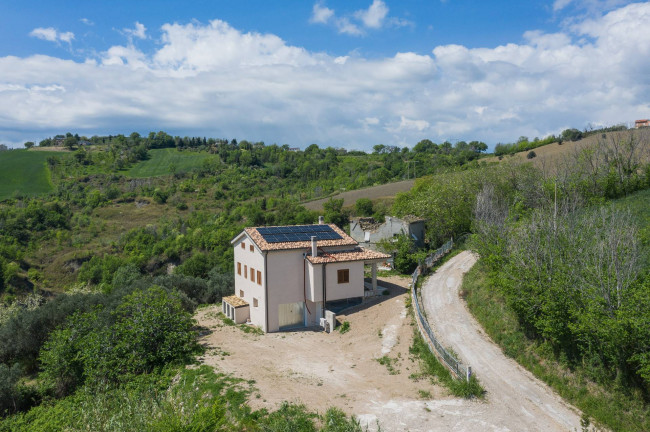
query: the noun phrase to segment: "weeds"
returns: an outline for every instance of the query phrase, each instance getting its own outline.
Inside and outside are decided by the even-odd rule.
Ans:
[[[395,365],[397,364],[397,359],[393,359],[385,355],[381,357],[376,359],[377,362],[382,365],[386,367],[390,375],[395,375],[399,374],[399,370],[395,369]]]
[[[338,331],[342,334],[343,334],[347,333],[350,329],[350,323],[347,321],[345,321],[338,327]]]
[[[417,330],[414,330],[413,345],[409,348],[409,352],[421,360],[422,371],[422,375],[428,375],[444,385],[456,396],[468,398],[477,397],[481,398],[484,397],[485,391],[480,384],[476,377],[472,376],[469,381],[462,379],[455,379],[450,372],[437,358],[430,350],[428,346]]]

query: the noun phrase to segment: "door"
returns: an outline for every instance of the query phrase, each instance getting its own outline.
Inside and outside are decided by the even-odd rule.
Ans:
[[[300,302],[295,303],[283,304],[279,305],[279,326],[280,330],[304,326],[304,303]]]

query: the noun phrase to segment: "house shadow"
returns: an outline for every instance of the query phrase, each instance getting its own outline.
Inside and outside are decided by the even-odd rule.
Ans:
[[[337,312],[337,315],[351,315],[368,309],[369,308],[406,293],[408,289],[396,284],[390,283],[381,279],[378,279],[378,289],[383,289],[383,294],[378,296],[365,299],[362,303],[344,308]],[[366,278],[366,281],[370,282],[370,278]]]

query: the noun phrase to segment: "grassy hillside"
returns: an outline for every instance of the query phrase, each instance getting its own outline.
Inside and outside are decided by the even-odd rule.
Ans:
[[[191,171],[201,166],[205,159],[215,159],[217,156],[206,153],[181,152],[173,148],[166,148],[164,149],[153,149],[149,151],[149,159],[138,163],[131,168],[126,174],[130,177],[141,178],[162,176],[181,171]]]
[[[58,155],[58,153],[54,152],[19,150],[0,152],[0,200],[6,199],[17,193],[28,196],[34,196],[51,191],[52,187],[46,161],[49,156]]]

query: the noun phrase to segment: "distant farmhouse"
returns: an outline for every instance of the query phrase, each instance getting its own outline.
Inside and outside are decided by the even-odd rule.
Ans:
[[[383,240],[389,240],[402,234],[407,236],[412,239],[416,247],[421,248],[425,246],[424,238],[425,234],[425,220],[412,216],[401,218],[386,215],[384,223],[376,222],[374,218],[364,217],[353,219],[350,223],[350,236],[365,247],[377,251],[378,243]]]
[[[357,242],[334,224],[324,224],[321,219],[319,224],[309,225],[247,228],[233,239],[235,270],[235,295],[223,298],[223,313],[238,323],[249,321],[266,332],[270,332],[326,324],[326,310],[334,311],[348,305],[361,303],[364,299],[382,293],[377,287],[376,266],[387,260],[390,255],[360,248]],[[367,287],[364,280],[364,265],[371,265],[372,281]]]
[[[635,128],[650,127],[650,119],[643,119],[639,120],[636,120],[635,123]]]

